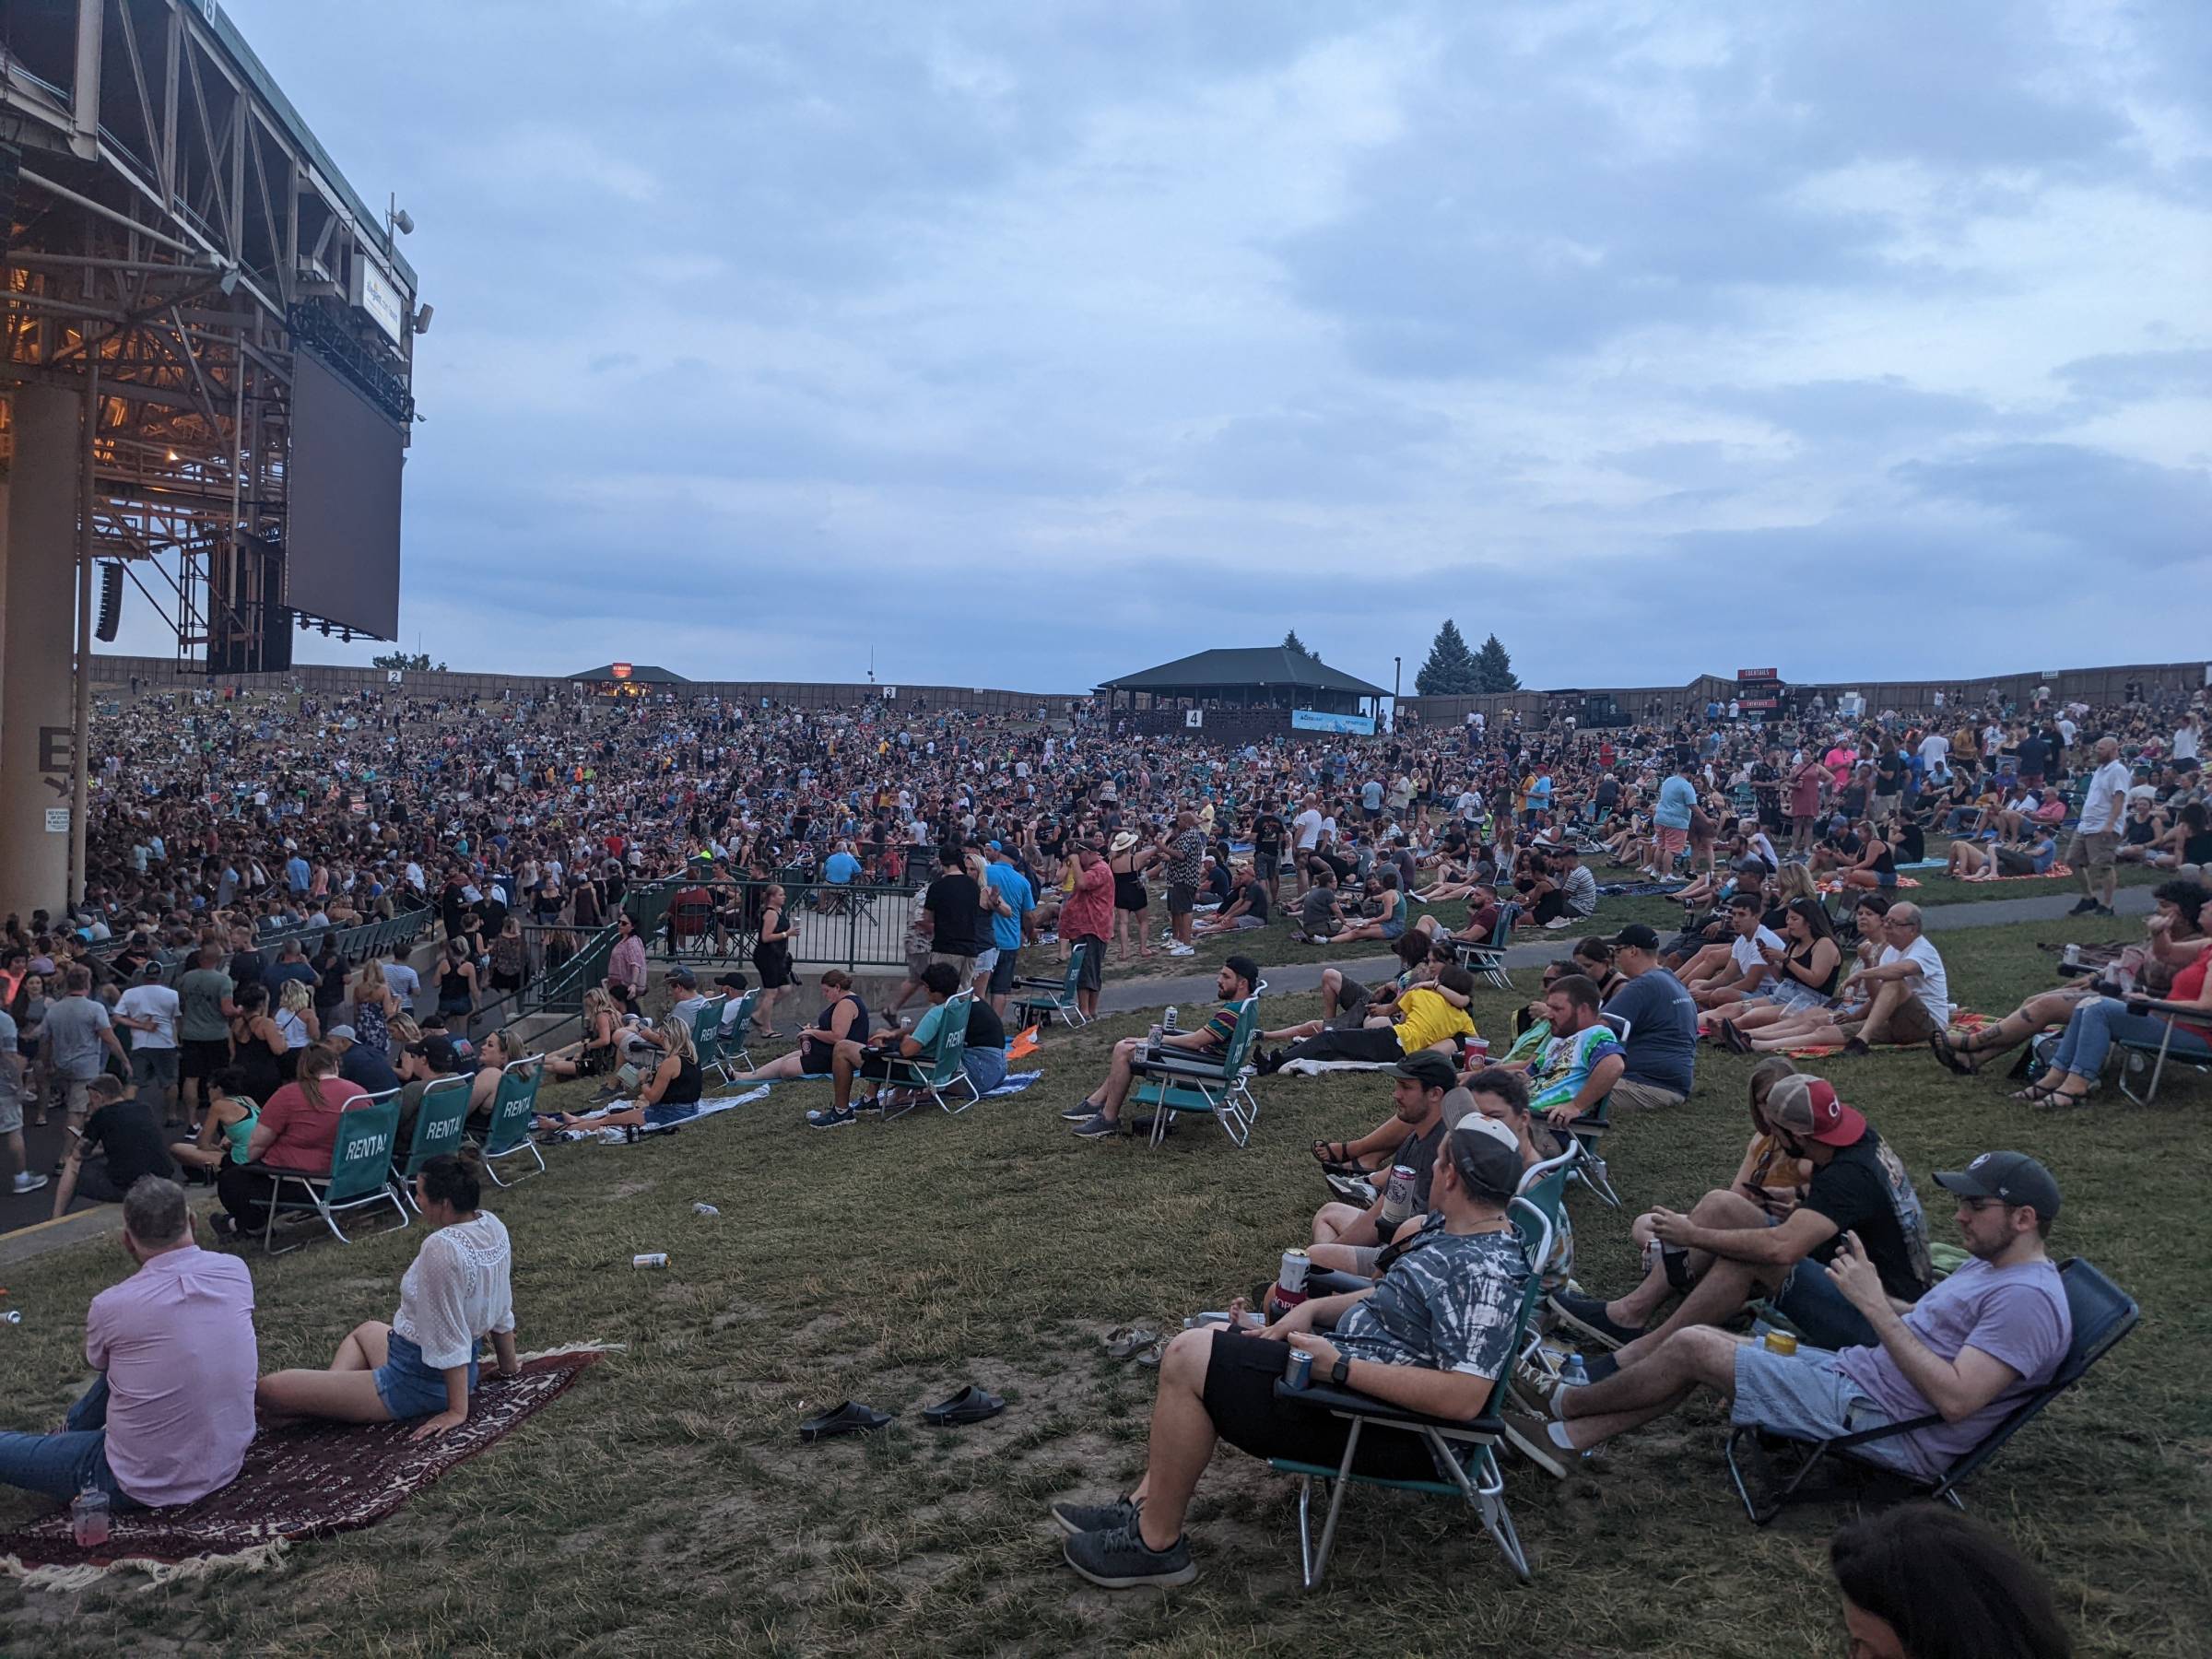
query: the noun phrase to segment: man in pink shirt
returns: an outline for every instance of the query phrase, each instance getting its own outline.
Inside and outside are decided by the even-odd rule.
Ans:
[[[65,1502],[88,1486],[105,1491],[119,1508],[161,1508],[190,1503],[236,1478],[255,1430],[253,1401],[258,1365],[251,1278],[242,1262],[197,1248],[182,1189],[173,1182],[149,1175],[135,1182],[124,1200],[124,1248],[140,1265],[135,1275],[94,1297],[88,1312],[86,1355],[100,1375],[68,1413],[63,1431],[52,1434],[0,1433],[0,1483],[35,1490]]]

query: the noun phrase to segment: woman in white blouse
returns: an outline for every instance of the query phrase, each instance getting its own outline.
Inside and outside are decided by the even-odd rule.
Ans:
[[[502,1377],[519,1371],[510,1285],[511,1253],[508,1233],[494,1214],[478,1210],[480,1164],[472,1151],[461,1158],[446,1155],[429,1159],[415,1179],[416,1204],[431,1231],[402,1280],[400,1305],[392,1323],[366,1322],[348,1334],[327,1371],[285,1371],[261,1379],[256,1402],[266,1415],[371,1422],[428,1418],[411,1438],[421,1440],[465,1423],[478,1371],[475,1357],[478,1338],[489,1335]]]

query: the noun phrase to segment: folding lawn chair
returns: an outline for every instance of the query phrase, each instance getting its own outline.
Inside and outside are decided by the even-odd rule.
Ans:
[[[2071,1316],[2073,1340],[2052,1379],[2019,1400],[1980,1441],[1933,1481],[1865,1460],[1857,1449],[1893,1436],[1934,1427],[1944,1420],[1938,1412],[1813,1443],[1748,1424],[1732,1429],[1724,1447],[1731,1479],[1748,1517],[1765,1526],[1788,1504],[1865,1497],[1869,1490],[1943,1500],[1963,1510],[1957,1488],[1993,1458],[2005,1443],[2058,1394],[2073,1385],[2136,1326],[2140,1317],[2137,1304],[2083,1257],[2062,1261],[2059,1269]],[[1833,1462],[1835,1477],[1815,1486],[1806,1484],[1815,1470]],[[1755,1497],[1755,1481],[1764,1488]]]
[[[737,1002],[735,1014],[728,1022],[725,1031],[717,1037],[717,1056],[714,1066],[726,1083],[741,1069],[748,1073],[756,1069],[747,1048],[747,1038],[750,1022],[760,994],[759,986],[744,993]]]
[[[1566,1171],[1569,1179],[1582,1182],[1610,1207],[1619,1208],[1622,1201],[1610,1184],[1607,1163],[1601,1151],[1602,1137],[1609,1127],[1609,1092],[1586,1112],[1568,1124],[1567,1131],[1583,1154]],[[1624,1045],[1632,1029],[1632,1021],[1623,1016],[1602,1013],[1600,1017]]]
[[[1270,1459],[1271,1469],[1301,1477],[1299,1508],[1301,1582],[1308,1590],[1319,1587],[1326,1570],[1347,1488],[1354,1483],[1461,1499],[1474,1510],[1520,1580],[1529,1580],[1529,1566],[1505,1504],[1498,1449],[1504,1436],[1505,1374],[1501,1372],[1480,1416],[1464,1422],[1420,1415],[1356,1392],[1318,1383],[1296,1390],[1278,1381],[1274,1397],[1288,1405],[1327,1412],[1351,1423],[1341,1462],[1334,1467],[1283,1458]],[[1359,1474],[1352,1467],[1363,1433],[1369,1430],[1412,1434],[1426,1442],[1437,1465],[1438,1479],[1393,1479]],[[1507,1352],[1517,1352],[1541,1294],[1541,1268],[1550,1251],[1553,1228],[1540,1205],[1516,1196],[1509,1207],[1530,1272]],[[1335,1482],[1318,1547],[1312,1541],[1312,1500],[1314,1480]]]
[[[504,1067],[492,1108],[491,1120],[480,1144],[480,1154],[491,1181],[502,1187],[516,1184],[502,1178],[497,1170],[500,1160],[526,1153],[536,1165],[536,1172],[544,1172],[547,1167],[531,1137],[535,1115],[535,1102],[542,1077],[544,1054],[514,1060]]]
[[[404,1226],[408,1224],[408,1212],[391,1189],[389,1179],[399,1110],[398,1088],[383,1091],[340,1114],[327,1175],[256,1165],[247,1166],[276,1182],[267,1200],[264,1241],[266,1253],[285,1253],[304,1244],[304,1238],[279,1248],[273,1243],[277,1215],[319,1215],[340,1243],[353,1242],[337,1225],[336,1215],[380,1203],[391,1203]],[[285,1190],[297,1184],[304,1196],[287,1199]]]
[[[405,1204],[414,1206],[412,1181],[430,1157],[457,1152],[464,1140],[471,1090],[470,1080],[464,1077],[438,1079],[427,1086],[419,1100],[406,1158],[394,1175],[393,1186]]]
[[[1244,1001],[1230,1039],[1218,1061],[1166,1048],[1143,1053],[1131,1064],[1135,1078],[1128,1103],[1155,1109],[1148,1145],[1156,1147],[1163,1142],[1175,1113],[1205,1113],[1213,1117],[1235,1146],[1246,1146],[1259,1109],[1248,1085],[1247,1063],[1259,1031],[1257,1004],[1265,986],[1263,981]]]
[[[2201,1076],[2212,1069],[2212,1062],[2194,1055],[2172,1056],[2171,1050],[2179,1019],[2203,1019],[2203,1010],[2195,1006],[2160,1001],[2130,1002],[2129,1008],[2161,1021],[2164,1029],[2156,1042],[2116,1037],[2113,1046],[2124,1053],[2119,1087],[2127,1099],[2141,1106],[2153,1103],[2170,1059],[2176,1065],[2189,1066]],[[2150,1056],[2149,1081],[2140,1096],[2130,1084],[2130,1071],[2140,1067],[2144,1056]]]
[[[1502,905],[1489,939],[1480,944],[1456,939],[1452,941],[1453,950],[1461,965],[1495,988],[1509,991],[1513,987],[1504,961],[1506,948],[1511,941],[1512,931],[1522,911],[1520,904],[1509,902]]]
[[[692,1016],[692,1033],[697,1063],[703,1076],[718,1068],[722,1061],[723,1041],[721,1018],[728,1000],[728,994],[724,993],[707,1000]]]
[[[888,1070],[882,1086],[915,1090],[926,1095],[948,1113],[959,1114],[982,1096],[963,1065],[968,1018],[975,999],[972,989],[962,991],[946,1001],[935,1034],[922,1054],[911,1058],[893,1053],[888,1059]],[[965,1088],[969,1098],[955,1106],[946,1097],[946,1090]],[[912,1109],[911,1105],[885,1114],[887,1121]]]
[[[1087,942],[1074,947],[1063,980],[1017,976],[1010,1006],[1018,1024],[1049,1023],[1055,1016],[1065,1018],[1071,1027],[1078,1028],[1089,1022],[1079,1007],[1078,984],[1084,963],[1093,947]]]

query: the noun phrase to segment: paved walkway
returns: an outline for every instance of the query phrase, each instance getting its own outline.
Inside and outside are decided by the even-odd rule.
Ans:
[[[1924,908],[1926,929],[1931,934],[2065,918],[2078,896],[2065,894],[1983,900]],[[1192,1007],[1210,1005],[1216,996],[1214,974],[1199,976],[1108,982],[1100,995],[1101,1013],[1129,1012],[1173,1005]],[[1376,956],[1336,964],[1301,963],[1262,967],[1271,995],[1317,991],[1324,967],[1338,966],[1354,977],[1370,982],[1398,971],[1394,957]],[[1535,968],[1567,955],[1579,935],[1571,930],[1509,947],[1505,959],[1510,968]],[[2117,911],[2124,917],[2150,913],[2152,888],[2140,886],[2122,888],[2116,895]]]

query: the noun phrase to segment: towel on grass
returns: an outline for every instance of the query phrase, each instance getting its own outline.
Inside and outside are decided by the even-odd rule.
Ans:
[[[16,1531],[0,1534],[0,1570],[37,1588],[72,1591],[86,1588],[110,1572],[135,1569],[159,1581],[199,1575],[226,1567],[267,1569],[290,1541],[324,1536],[372,1524],[452,1468],[480,1453],[566,1390],[606,1348],[593,1344],[526,1357],[513,1380],[484,1372],[464,1424],[426,1441],[412,1441],[417,1422],[362,1424],[303,1422],[257,1434],[237,1479],[195,1502],[168,1510],[116,1512],[107,1543],[87,1550],[76,1545],[66,1507]]]
[[[1989,1023],[1989,1016],[1972,1010],[1959,1008],[1953,1011],[1946,1030],[1972,1030]],[[1841,1053],[1842,1045],[1824,1045],[1789,1049],[1782,1052],[1791,1058],[1821,1058]],[[1884,1043],[1871,1045],[1871,1053],[1895,1053],[1925,1048],[1926,1042]]]
[[[1397,1062],[1365,1062],[1351,1060],[1319,1060],[1300,1058],[1287,1062],[1280,1069],[1279,1075],[1312,1077],[1338,1072],[1386,1071],[1394,1069]]]
[[[639,1128],[636,1133],[641,1136],[672,1130],[768,1096],[770,1086],[763,1083],[743,1094],[732,1096],[705,1096],[698,1102],[697,1109],[684,1117]],[[619,1126],[597,1127],[590,1120],[629,1107],[632,1102],[617,1100],[585,1116],[582,1125],[552,1132],[559,1140],[575,1142],[596,1141],[609,1145],[629,1145],[634,1137],[628,1128]]]

